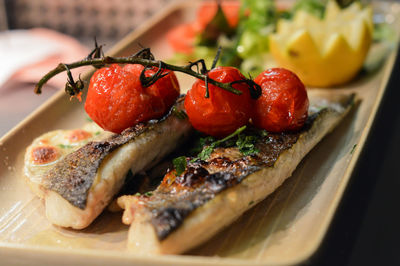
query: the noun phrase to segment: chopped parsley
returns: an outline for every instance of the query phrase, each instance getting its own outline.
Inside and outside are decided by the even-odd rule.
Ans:
[[[236,141],[236,145],[239,149],[240,152],[245,156],[251,155],[259,152],[259,151],[255,146],[255,144],[258,138],[256,136],[252,135],[247,136],[245,135],[240,134],[238,137],[238,140]]]
[[[60,144],[58,146],[63,149],[69,149],[74,147],[72,145]]]
[[[191,150],[193,154],[198,154],[191,161],[201,160],[205,160],[209,158],[215,148],[220,147],[237,147],[241,153],[245,156],[252,155],[258,153],[259,151],[255,146],[258,139],[267,136],[268,132],[264,130],[250,130],[246,132],[245,131],[247,127],[243,126],[228,136],[220,140],[216,140],[212,137],[200,138],[198,142],[192,150]]]
[[[153,195],[154,194],[150,191],[147,192],[143,194],[148,197],[149,197]]]
[[[191,148],[190,153],[192,155],[197,155],[202,151],[204,147],[209,145],[216,140],[215,139],[215,138],[211,136],[209,136],[202,138],[198,138],[194,146]]]
[[[357,144],[354,144],[350,152],[350,154],[353,154],[357,146]]]
[[[208,137],[204,139],[200,139],[200,145],[203,144],[200,152],[197,156],[192,159],[192,161],[195,161],[199,159],[201,160],[205,160],[210,157],[210,156],[214,149],[220,146],[225,142],[227,142],[232,143],[231,139],[238,135],[246,129],[246,126],[243,126],[231,134],[224,138],[219,140],[216,140],[212,137]],[[211,143],[209,142],[212,141]]]
[[[201,152],[193,159],[194,161],[198,159],[203,160],[205,160],[210,157],[211,153],[212,153],[216,146],[215,145],[211,145],[209,146],[205,146]]]
[[[189,161],[192,163],[198,160],[207,160],[211,155],[216,148],[220,147],[224,148],[235,147],[239,150],[242,155],[245,156],[253,155],[259,152],[259,149],[257,149],[256,144],[259,139],[268,136],[268,131],[262,130],[252,128],[248,129],[247,126],[239,127],[235,132],[222,139],[217,139],[211,136],[201,137],[196,138],[196,140],[193,146],[189,151],[189,152],[193,158]],[[187,159],[184,155],[176,158],[172,161],[176,171],[176,175],[179,176],[186,170],[187,166]]]
[[[176,116],[179,119],[183,120],[187,118],[188,117],[185,111],[183,110],[178,110],[175,105],[174,107],[173,105],[172,110],[172,114]]]
[[[133,195],[138,197],[141,196],[145,196],[149,197],[153,195],[153,192],[149,191],[147,192],[146,192],[143,194],[142,194],[139,192],[138,192]]]
[[[187,166],[186,158],[185,156],[181,156],[174,159],[173,160],[173,164],[175,168],[177,176],[181,175],[185,170]]]

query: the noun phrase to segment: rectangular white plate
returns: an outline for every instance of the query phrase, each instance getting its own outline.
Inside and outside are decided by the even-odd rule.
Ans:
[[[303,161],[292,176],[275,193],[246,213],[233,224],[206,243],[185,255],[169,256],[136,257],[128,253],[125,248],[128,227],[121,223],[121,214],[103,213],[87,230],[75,231],[54,227],[45,219],[43,203],[32,194],[24,182],[23,173],[23,158],[25,149],[33,139],[47,131],[62,128],[73,128],[81,126],[87,120],[82,104],[75,101],[70,102],[63,92],[57,94],[7,134],[0,141],[0,255],[2,264],[20,264],[39,265],[48,264],[67,265],[130,265],[134,264],[153,265],[181,265],[185,264],[198,265],[258,265],[283,265],[300,263],[310,257],[318,248],[327,230],[362,149],[382,98],[393,66],[397,51],[397,44],[389,52],[381,66],[375,71],[339,88],[331,89],[326,93],[356,92],[360,102],[332,134],[326,137]],[[140,44],[151,48],[157,58],[166,59],[172,52],[165,42],[165,33],[170,28],[193,17],[197,3],[174,3],[120,42],[110,51],[110,55],[128,55],[138,50]],[[377,2],[375,7],[393,26],[399,34],[400,3],[392,2]],[[194,80],[179,75],[182,90],[186,90]],[[381,45],[375,45],[370,53],[371,58],[383,51]]]

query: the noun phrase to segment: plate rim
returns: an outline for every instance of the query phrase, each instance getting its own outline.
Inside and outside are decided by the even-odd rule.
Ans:
[[[364,128],[362,131],[360,138],[344,173],[338,184],[337,190],[331,204],[330,204],[318,233],[317,238],[313,245],[308,245],[308,251],[303,252],[303,256],[299,256],[295,259],[289,259],[285,262],[276,263],[270,262],[275,265],[297,264],[305,261],[311,257],[319,248],[330,226],[333,221],[333,217],[343,197],[345,190],[363,151],[366,149],[365,144],[371,133],[371,129],[377,117],[377,114],[383,98],[387,90],[387,86],[391,76],[394,64],[399,56],[399,43],[398,40],[383,65],[384,68],[377,95]],[[171,262],[180,264],[182,263],[192,262],[210,265],[224,265],[228,264],[235,265],[265,265],[262,261],[247,259],[187,255],[139,256],[130,254],[124,251],[104,250],[100,253],[90,249],[64,249],[60,247],[38,246],[31,244],[19,244],[0,241],[0,254],[7,250],[17,254],[24,251],[33,252],[49,253],[63,255],[73,254],[78,256],[89,257],[119,258],[125,260],[120,262],[154,263]],[[112,56],[117,55],[126,49],[132,42],[157,24],[172,12],[185,6],[194,4],[182,1],[179,1],[171,3],[144,23],[121,40],[108,51],[107,55]],[[51,106],[66,97],[64,91],[60,90],[53,95],[4,135],[0,139],[0,144],[8,142],[10,138],[25,127],[33,118],[42,115]],[[91,70],[84,73],[83,79],[87,81],[95,70]],[[400,3],[393,1],[383,1],[379,3],[385,4],[389,3],[398,5],[400,8]],[[127,254],[122,257],[121,254]]]

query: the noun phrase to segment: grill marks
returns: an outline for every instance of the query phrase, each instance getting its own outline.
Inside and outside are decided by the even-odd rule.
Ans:
[[[218,148],[214,150],[209,159],[205,160],[199,160],[192,162],[190,157],[187,158],[187,168],[184,173],[179,176],[175,176],[175,170],[167,173],[162,183],[153,193],[151,197],[140,197],[140,201],[144,204],[144,208],[150,213],[150,220],[160,241],[164,239],[181,225],[186,217],[194,210],[212,199],[219,193],[226,189],[234,186],[238,184],[247,176],[265,167],[272,167],[282,152],[290,148],[296,143],[301,132],[294,133],[284,133],[270,134],[259,139],[256,145],[260,152],[255,155],[249,156],[241,156],[237,148]]]

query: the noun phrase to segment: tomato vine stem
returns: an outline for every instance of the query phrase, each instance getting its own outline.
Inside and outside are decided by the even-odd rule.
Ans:
[[[103,56],[97,51],[101,49],[101,45],[100,47],[96,45],[95,49],[89,55],[89,56],[82,60],[68,64],[61,63],[55,68],[43,76],[36,85],[34,91],[37,95],[41,93],[43,85],[52,78],[59,73],[84,66],[91,65],[95,67],[108,65],[111,64],[139,64],[145,66],[145,70],[144,71],[150,67],[156,67],[177,72],[181,72],[202,80],[208,83],[219,87],[237,95],[243,94],[241,91],[236,89],[232,86],[235,83],[224,83],[211,79],[207,75],[208,71],[203,60],[199,60],[184,66],[178,66],[166,63],[162,61],[153,59],[154,57],[149,48],[144,48],[132,56],[124,57],[119,57]],[[148,83],[147,85],[154,83],[158,79],[162,77],[162,75],[157,75],[153,78],[147,78],[142,72],[141,79],[142,83]],[[250,79],[242,81],[248,84],[253,84],[249,87],[250,91],[254,86],[258,86]],[[197,72],[192,69],[193,65],[197,67]]]

